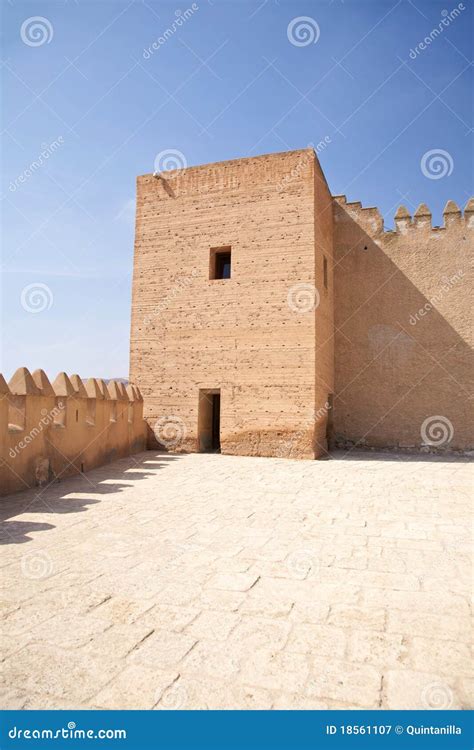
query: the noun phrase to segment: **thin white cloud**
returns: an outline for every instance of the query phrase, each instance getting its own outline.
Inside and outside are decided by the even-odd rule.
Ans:
[[[109,268],[105,269],[84,269],[76,271],[52,269],[23,268],[15,267],[1,268],[2,274],[14,274],[33,275],[39,277],[52,277],[78,279],[97,279],[115,277],[124,277],[131,274],[131,270],[129,267],[118,268],[116,267],[111,271]]]

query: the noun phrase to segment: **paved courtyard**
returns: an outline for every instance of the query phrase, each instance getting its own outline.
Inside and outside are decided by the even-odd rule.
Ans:
[[[427,456],[411,458],[380,454],[336,455],[329,461],[298,461],[199,454],[176,456],[147,452],[48,487],[2,499],[2,552],[1,707],[6,708],[398,708],[468,708],[473,691],[470,681],[471,483],[468,463]]]

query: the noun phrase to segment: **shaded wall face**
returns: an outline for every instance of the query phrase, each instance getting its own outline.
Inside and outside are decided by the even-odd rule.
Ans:
[[[340,445],[418,447],[430,445],[435,448],[472,449],[469,426],[473,418],[467,395],[472,392],[473,370],[469,291],[473,282],[469,266],[472,261],[473,231],[462,216],[447,217],[447,228],[432,230],[428,219],[398,221],[397,232],[383,233],[381,218],[376,210],[347,205],[334,205],[335,257],[335,432]]]
[[[332,398],[334,390],[334,276],[333,245],[333,200],[320,167],[316,161],[315,168],[314,214],[315,232],[315,275],[318,294],[318,303],[316,308],[315,347],[315,453],[318,457],[326,453],[332,442],[330,426],[332,415]]]
[[[115,401],[113,396],[89,397],[85,395],[57,395],[48,383],[48,390],[44,391],[33,384],[31,375],[27,373],[30,384],[19,393],[5,385],[0,392],[0,496],[35,487],[44,487],[78,473],[86,473],[91,469],[125,456],[144,450],[146,446],[146,427],[143,417],[143,402],[141,397],[130,400],[125,394]]]
[[[159,179],[148,176],[138,178],[136,239],[134,270],[131,343],[131,378],[138,383],[145,399],[145,416],[159,443],[170,449],[199,450],[198,411],[200,390],[221,389],[221,448],[224,453],[263,455],[288,455],[314,457],[313,410],[315,399],[315,315],[306,293],[315,287],[314,238],[314,153],[302,151],[199,167]],[[231,247],[231,279],[209,280],[212,248]]]

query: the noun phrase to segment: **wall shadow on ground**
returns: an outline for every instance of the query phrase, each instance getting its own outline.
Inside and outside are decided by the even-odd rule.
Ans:
[[[0,502],[0,545],[21,544],[32,540],[32,533],[50,530],[56,528],[53,523],[37,522],[30,520],[21,520],[21,515],[38,513],[57,514],[83,513],[91,506],[102,502],[96,495],[105,496],[121,492],[130,487],[129,481],[137,482],[153,476],[157,471],[165,468],[172,461],[179,460],[180,456],[163,454],[158,454],[154,450],[121,459],[113,463],[104,465],[84,475],[75,475],[58,482],[53,482],[46,487],[37,487],[3,497]],[[68,497],[69,494],[83,494],[84,498]]]
[[[467,456],[453,453],[439,454],[435,454],[408,452],[405,453],[399,452],[376,450],[358,448],[353,450],[334,449],[329,454],[329,459],[336,461],[353,461],[357,462],[370,461],[385,461],[407,463],[415,464],[420,462],[438,464],[451,464],[455,466],[461,464],[471,463],[473,459]]]

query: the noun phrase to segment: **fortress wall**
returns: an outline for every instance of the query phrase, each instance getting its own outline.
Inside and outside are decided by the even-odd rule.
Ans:
[[[347,203],[344,195],[334,199],[335,299],[335,431],[339,446],[359,445],[435,450],[467,450],[473,448],[470,430],[472,411],[469,399],[474,371],[472,353],[472,322],[469,291],[472,287],[472,257],[474,233],[474,202],[470,201],[463,214],[451,200],[446,206],[443,227],[432,228],[430,210],[422,204],[412,218],[404,207],[400,208],[395,219],[396,231],[384,233],[382,216],[376,208],[363,209],[359,203]]]
[[[301,283],[315,289],[314,152],[310,149],[189,168],[159,176],[145,175],[138,178],[131,339],[131,379],[139,384],[145,399],[145,416],[158,442],[173,450],[199,450],[198,425],[199,390],[215,389],[221,390],[221,450],[230,454],[314,457],[314,430],[311,415],[315,399],[315,321],[314,306],[305,312]],[[210,249],[229,245],[232,249],[232,276],[228,280],[209,280]]]
[[[112,381],[106,385],[104,381],[89,379],[86,384],[76,375],[69,377],[61,372],[52,385],[42,369],[30,374],[26,368],[19,368],[7,384],[0,374],[0,496],[24,489],[39,486],[82,472],[124,456],[144,450],[146,446],[146,425],[143,419],[143,400],[137,388]]]
[[[328,447],[328,426],[332,421],[332,410],[331,397],[334,392],[334,299],[333,246],[333,223],[332,198],[319,162],[315,159],[314,215],[315,229],[315,261],[316,285],[319,297],[316,310],[315,347],[315,432],[316,457],[326,454]]]
[[[471,373],[468,253],[472,250],[473,204],[469,203],[463,216],[455,205],[448,202],[442,228],[432,228],[430,210],[421,205],[413,218],[402,208],[396,215],[396,232],[385,232],[379,210],[347,202],[344,196],[332,198],[313,149],[217,163],[138,178],[131,340],[131,379],[142,387],[151,446],[193,451],[200,449],[200,392],[221,390],[221,445],[223,453],[316,457],[326,454],[327,436],[333,434],[332,445],[465,450],[470,447],[468,392]],[[225,246],[232,248],[232,278],[225,280],[209,279],[210,249]],[[453,432],[445,443],[431,437],[432,430]],[[327,407],[333,393],[334,408]]]

